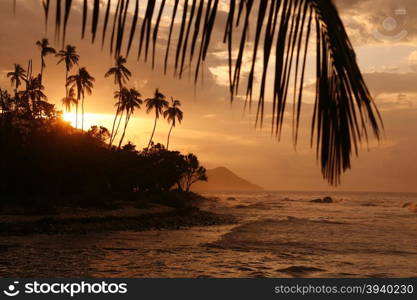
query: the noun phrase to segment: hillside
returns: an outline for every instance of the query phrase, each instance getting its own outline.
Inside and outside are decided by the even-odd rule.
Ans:
[[[207,170],[208,182],[198,182],[191,188],[195,191],[259,191],[263,190],[263,188],[248,181],[240,177],[228,169],[224,167],[218,167],[218,168]]]

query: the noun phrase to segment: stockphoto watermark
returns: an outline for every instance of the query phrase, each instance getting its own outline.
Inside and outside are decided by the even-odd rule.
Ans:
[[[30,282],[21,283],[18,281],[14,281],[6,286],[7,287],[3,290],[3,294],[9,297],[13,297],[24,294],[27,295],[64,295],[69,296],[72,298],[78,295],[99,294],[103,295],[116,294],[122,295],[128,293],[128,288],[127,283],[109,283],[104,281],[98,282],[84,282],[86,281],[66,283],[59,282],[40,282],[35,280]]]
[[[382,16],[381,21],[377,26],[377,27],[373,32],[373,36],[377,39],[384,42],[397,42],[406,38],[409,32],[406,30],[407,16],[407,9],[403,7],[394,8],[391,14],[384,16]]]

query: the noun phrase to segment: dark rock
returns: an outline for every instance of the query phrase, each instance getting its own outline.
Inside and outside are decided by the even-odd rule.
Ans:
[[[234,197],[228,197],[227,200],[236,200],[236,198]]]
[[[332,198],[330,197],[326,197],[324,198],[323,199],[323,203],[333,203],[334,202]]]
[[[411,207],[413,203],[409,202],[405,203],[402,205],[402,208],[406,208]]]
[[[309,202],[318,203],[332,203],[334,202],[332,198],[330,197],[325,197],[322,199],[320,198],[312,200]]]
[[[323,200],[320,198],[312,200],[309,202],[318,203],[322,203]]]
[[[248,206],[242,205],[237,205],[235,206],[234,207],[234,208],[241,209],[248,208]]]

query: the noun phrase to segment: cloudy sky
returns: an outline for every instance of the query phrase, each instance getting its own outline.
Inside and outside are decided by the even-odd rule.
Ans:
[[[306,88],[300,133],[300,142],[295,150],[291,138],[291,116],[284,122],[284,133],[279,143],[271,134],[267,125],[262,130],[254,128],[255,114],[243,110],[243,102],[238,100],[231,105],[228,94],[225,48],[215,44],[204,68],[204,77],[196,87],[187,75],[181,80],[175,79],[170,71],[165,76],[161,70],[163,50],[158,48],[156,69],[152,70],[149,64],[136,61],[135,47],[127,64],[133,74],[129,85],[138,88],[144,97],[150,97],[157,87],[165,94],[181,100],[185,116],[183,123],[173,131],[171,146],[182,151],[196,153],[206,167],[226,166],[238,174],[268,189],[281,190],[332,190],[322,178],[314,150],[309,147],[309,128],[311,121],[311,100],[314,94]],[[343,176],[340,190],[355,191],[368,191],[417,192],[417,70],[417,5],[414,0],[336,0],[337,5],[356,51],[361,70],[381,112],[385,127],[384,139],[379,143],[372,140],[363,146],[358,157],[353,160],[352,169]],[[10,84],[5,74],[12,69],[14,63],[27,64],[28,59],[33,59],[35,71],[39,69],[40,61],[35,42],[45,36],[54,42],[54,29],[51,25],[45,34],[43,12],[39,0],[18,0],[17,14],[13,17],[11,0],[1,0],[0,8],[0,87],[10,89]],[[100,124],[111,128],[112,115],[115,111],[113,93],[116,88],[111,79],[104,78],[104,74],[113,62],[107,47],[102,51],[99,43],[92,45],[89,39],[80,40],[80,9],[72,11],[67,43],[76,45],[81,58],[79,66],[85,66],[96,79],[96,86],[92,95],[86,99],[86,125]],[[56,65],[57,60],[51,56],[46,59],[45,86],[49,101],[61,108],[61,99],[64,93],[65,74],[63,65]],[[147,144],[153,125],[153,117],[141,111],[136,114],[126,136],[141,148]],[[169,127],[165,120],[160,120],[157,130],[156,140],[165,143]],[[309,65],[307,82],[313,83],[314,68]],[[222,27],[215,33],[214,39],[222,34]]]

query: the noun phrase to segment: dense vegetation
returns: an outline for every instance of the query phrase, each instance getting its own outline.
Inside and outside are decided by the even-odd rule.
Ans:
[[[29,204],[35,201],[66,201],[68,205],[74,200],[78,204],[98,204],[107,200],[122,199],[138,199],[151,194],[156,194],[173,190],[189,191],[191,184],[197,180],[206,180],[205,169],[199,165],[198,159],[192,154],[184,155],[176,151],[168,151],[160,143],[138,152],[130,142],[120,149],[113,147],[109,150],[105,141],[110,137],[107,128],[93,126],[87,133],[74,128],[62,120],[54,109],[50,108],[47,114],[42,110],[41,117],[19,110],[1,113],[0,142],[1,167],[0,180],[0,194],[7,199]]]
[[[14,96],[5,89],[0,89],[0,185],[1,198],[13,203],[35,206],[39,204],[98,206],[117,200],[136,200],[151,199],[161,201],[180,201],[189,196],[191,184],[199,180],[207,180],[204,167],[200,166],[197,157],[192,154],[184,155],[177,151],[169,151],[163,144],[154,144],[153,137],[157,121],[160,117],[167,118],[171,125],[169,136],[177,121],[181,122],[183,114],[179,107],[181,102],[172,99],[172,106],[157,89],[154,96],[145,100],[147,112],[155,111],[155,126],[147,148],[140,151],[130,141],[123,146],[123,141],[129,121],[135,109],[140,109],[142,102],[140,93],[134,89],[124,86],[132,73],[123,65],[127,62],[119,56],[115,65],[104,76],[113,76],[118,89],[115,93],[116,103],[116,112],[112,131],[100,126],[93,126],[88,131],[83,130],[84,108],[85,95],[93,93],[94,79],[85,68],[81,68],[73,75],[69,74],[74,64],[78,63],[79,56],[75,52],[75,47],[69,46],[57,53],[60,62],[66,62],[65,95],[63,102],[68,111],[74,105],[78,113],[78,106],[81,105],[81,129],[72,126],[61,118],[61,112],[56,110],[54,105],[48,102],[42,80],[45,67],[45,56],[57,52],[48,45],[47,39],[37,43],[41,51],[41,72],[36,76],[32,76],[31,63],[26,71],[17,63],[13,71],[8,73],[13,89]],[[118,145],[114,145],[123,117],[124,123]]]

